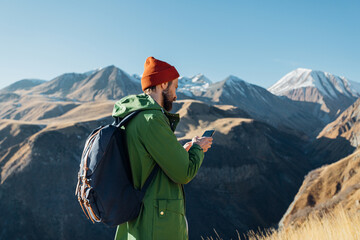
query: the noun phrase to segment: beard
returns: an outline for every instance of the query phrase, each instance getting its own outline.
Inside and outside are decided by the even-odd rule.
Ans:
[[[165,110],[169,112],[172,108],[172,104],[175,100],[175,98],[170,99],[172,98],[171,97],[169,91],[169,87],[162,92],[163,100],[163,106]]]

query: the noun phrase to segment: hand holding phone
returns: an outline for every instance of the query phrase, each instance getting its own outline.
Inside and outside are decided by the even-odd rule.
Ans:
[[[211,149],[212,141],[212,137],[215,131],[216,130],[209,130],[205,131],[202,137],[199,137],[197,136],[192,139],[192,143],[195,144],[199,145],[203,150],[205,152],[207,152],[210,147]]]
[[[212,137],[215,131],[216,130],[206,130],[202,136],[203,137]]]

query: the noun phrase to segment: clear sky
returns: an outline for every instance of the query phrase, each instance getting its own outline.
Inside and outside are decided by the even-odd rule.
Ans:
[[[360,1],[281,0],[267,1],[249,0],[245,1],[183,0],[143,0],[114,1],[76,0],[47,1],[33,0],[0,0],[0,89],[22,78],[34,78],[50,80],[61,74],[68,72],[83,72],[110,65],[115,65],[130,74],[141,74],[146,57],[153,56],[174,65],[182,76],[189,76],[202,73],[214,82],[222,80],[229,75],[234,75],[246,81],[266,88],[272,85],[287,73],[299,67],[325,71],[360,82]]]

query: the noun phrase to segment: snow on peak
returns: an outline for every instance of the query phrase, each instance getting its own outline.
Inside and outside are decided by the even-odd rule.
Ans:
[[[188,96],[193,96],[193,94],[197,95],[202,93],[206,91],[209,86],[212,82],[211,80],[210,80],[202,74],[198,74],[192,77],[186,77],[182,76],[178,78],[178,91],[183,93],[187,95]]]
[[[212,83],[211,80],[210,80],[202,74],[198,74],[194,76],[191,79],[192,82],[195,83],[204,84],[208,83],[206,84],[210,84]]]
[[[286,93],[292,90],[308,87],[314,87],[325,96],[332,98],[336,98],[339,93],[346,96],[351,97],[360,97],[360,83],[358,84],[351,82],[344,77],[340,77],[326,72],[320,71],[316,71],[309,69],[299,68],[287,74],[267,90],[276,95],[286,95]]]

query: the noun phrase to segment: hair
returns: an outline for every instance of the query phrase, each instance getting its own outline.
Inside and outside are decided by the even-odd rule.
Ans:
[[[156,90],[156,86],[152,86],[147,88],[144,90],[144,93],[149,94],[152,92],[155,92]]]
[[[152,92],[156,92],[156,85],[154,86],[149,87],[144,90],[144,93],[149,94]],[[173,81],[174,80],[167,82],[169,83],[167,88],[169,88],[171,85]]]

